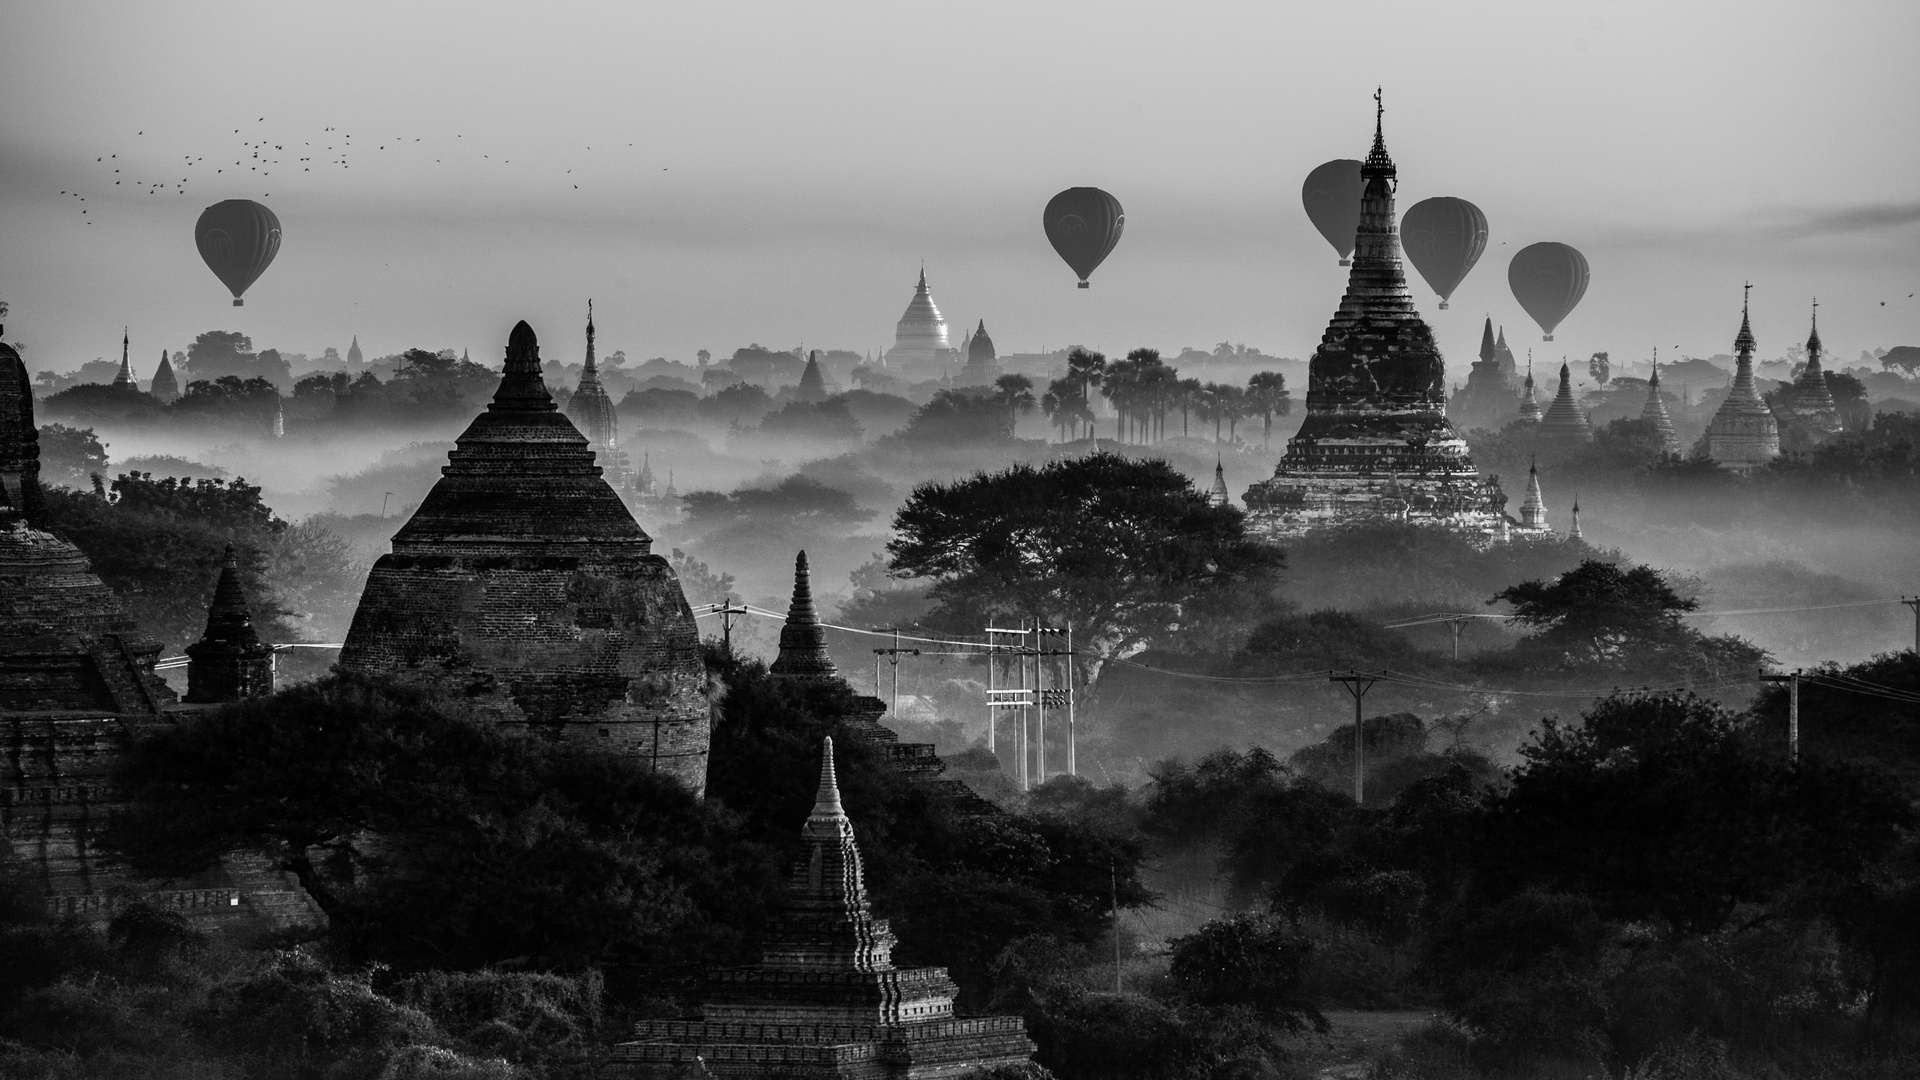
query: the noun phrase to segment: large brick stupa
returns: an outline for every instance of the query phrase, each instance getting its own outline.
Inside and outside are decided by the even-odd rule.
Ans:
[[[890,958],[895,939],[886,921],[872,917],[851,821],[842,805],[834,771],[832,739],[826,739],[816,802],[802,830],[802,848],[788,870],[781,898],[764,935],[760,964],[712,971],[699,1018],[640,1022],[631,1041],[617,1045],[604,1075],[665,1080],[689,1075],[725,1080],[778,1077],[817,1080],[950,1080],[977,1069],[1026,1062],[1035,1049],[1019,1016],[956,1017],[952,1008],[956,987],[943,968],[896,968]]]
[[[1492,537],[1499,529],[1506,500],[1495,479],[1481,480],[1462,440],[1448,422],[1444,364],[1432,332],[1415,309],[1401,260],[1394,207],[1397,170],[1385,147],[1377,111],[1376,137],[1361,170],[1364,189],[1348,287],[1310,363],[1305,419],[1271,478],[1253,485],[1245,495],[1249,531],[1275,540],[1315,529],[1379,519],[1436,524]]]
[[[541,377],[537,341],[527,322],[518,323],[509,338],[503,376],[492,402],[457,440],[439,481],[373,568],[346,640],[340,665],[348,671],[422,681],[471,703],[482,716],[532,734],[619,748],[680,779],[696,792],[703,791],[710,730],[706,677],[693,617],[674,572],[604,478],[588,441],[558,409]]]

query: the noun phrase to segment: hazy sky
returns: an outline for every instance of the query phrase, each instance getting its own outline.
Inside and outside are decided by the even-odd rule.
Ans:
[[[686,359],[747,344],[885,348],[922,260],[954,330],[983,317],[1003,352],[1087,342],[1110,351],[1243,341],[1281,355],[1308,356],[1341,292],[1344,272],[1299,208],[1300,180],[1324,159],[1365,155],[1375,84],[1385,85],[1387,142],[1401,169],[1400,207],[1440,193],[1473,199],[1491,221],[1489,250],[1444,313],[1422,284],[1415,291],[1460,379],[1487,311],[1545,359],[1603,349],[1640,364],[1656,344],[1701,356],[1729,349],[1747,277],[1763,356],[1805,337],[1808,297],[1820,295],[1823,338],[1849,363],[1862,348],[1919,342],[1920,186],[1920,3],[1748,2],[998,3],[99,3],[10,1],[0,13],[0,292],[30,366],[62,369],[114,353],[128,323],[143,378],[158,352],[213,327],[248,331],[260,345],[316,354],[357,334],[370,355],[453,345],[495,363],[514,320],[529,318],[551,355],[578,356],[585,297],[595,297],[603,350]],[[286,229],[280,257],[238,310],[196,254],[190,228],[203,207],[232,196],[267,202]],[[1038,218],[1048,196],[1078,183],[1111,190],[1127,210],[1127,234],[1085,292],[1047,247]],[[1587,253],[1594,277],[1584,302],[1546,345],[1507,292],[1506,260],[1535,240],[1563,240]]]

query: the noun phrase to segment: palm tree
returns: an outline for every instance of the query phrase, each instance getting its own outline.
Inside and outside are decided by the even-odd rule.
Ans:
[[[993,398],[1013,413],[1015,417],[1032,412],[1036,403],[1032,390],[1033,384],[1029,377],[1021,374],[1006,374],[997,378],[994,385]]]
[[[1189,433],[1188,422],[1189,414],[1198,407],[1204,392],[1204,384],[1197,377],[1177,380],[1175,400],[1182,416],[1182,437],[1187,437]]]
[[[1228,425],[1228,442],[1237,442],[1236,428],[1239,421],[1250,413],[1248,406],[1246,391],[1236,386],[1224,385],[1220,387],[1221,393],[1221,412]]]
[[[1283,373],[1264,371],[1256,373],[1250,377],[1246,394],[1246,400],[1252,412],[1257,412],[1263,419],[1263,446],[1270,446],[1271,429],[1274,416],[1287,416],[1290,412],[1291,403]]]

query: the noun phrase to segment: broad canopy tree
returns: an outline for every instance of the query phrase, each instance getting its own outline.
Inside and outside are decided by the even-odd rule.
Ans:
[[[1018,464],[1000,473],[918,486],[894,518],[896,537],[887,547],[897,577],[932,579],[933,620],[956,630],[976,628],[990,619],[1033,618],[1058,627],[1071,623],[1086,656],[1126,656],[1226,605],[1258,601],[1269,593],[1284,563],[1284,553],[1247,535],[1240,509],[1211,506],[1186,477],[1164,462],[1100,453],[1038,465]],[[1100,659],[1082,668],[1089,680],[1097,675]]]

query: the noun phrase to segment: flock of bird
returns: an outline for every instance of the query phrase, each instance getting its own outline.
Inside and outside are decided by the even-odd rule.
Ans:
[[[233,197],[280,171],[282,175],[349,170],[356,159],[350,156],[357,148],[363,155],[370,144],[374,153],[417,148],[438,154],[432,162],[444,165],[450,157],[469,163],[474,157],[462,133],[452,137],[460,142],[434,150],[435,142],[418,137],[362,138],[356,146],[355,137],[334,126],[326,126],[313,139],[276,140],[237,127],[231,134],[241,136],[230,162],[223,154],[181,154],[177,166],[153,162],[135,165],[137,155],[125,149],[97,156],[96,195],[106,186],[118,187],[149,196],[171,193],[184,197],[192,186],[214,186],[219,198]],[[580,164],[562,171],[559,178],[573,190],[580,190]],[[503,166],[512,164],[512,159],[481,151],[478,160]],[[78,188],[59,191],[78,205],[88,203],[88,195]],[[79,208],[79,216],[86,225],[94,224],[96,204]],[[260,183],[257,198],[271,198],[271,185]],[[149,179],[132,175],[136,171],[163,178]],[[241,183],[225,180],[229,168]],[[209,184],[207,168],[220,179]],[[176,166],[184,174],[175,179],[171,175]],[[258,117],[255,124],[266,124],[267,117]],[[142,128],[135,137],[147,135]]]

